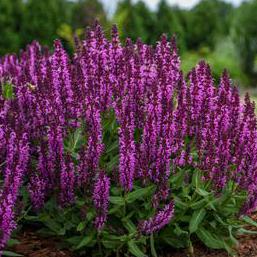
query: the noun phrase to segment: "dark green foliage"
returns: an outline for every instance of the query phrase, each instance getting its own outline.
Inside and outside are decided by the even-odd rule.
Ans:
[[[237,242],[235,237],[245,223],[238,218],[238,213],[242,204],[246,197],[245,193],[239,193],[234,183],[232,182],[219,194],[214,194],[210,181],[202,181],[202,174],[199,170],[187,168],[189,169],[181,169],[176,175],[171,178],[171,186],[175,195],[175,202],[176,210],[173,222],[160,233],[160,243],[163,240],[174,248],[184,248],[186,247],[192,250],[195,241],[200,240],[208,247],[214,249],[226,249],[229,253],[233,254],[233,248]]]
[[[138,17],[140,21],[142,27],[144,31],[142,35],[140,35],[140,39],[141,38],[143,42],[145,42],[149,44],[154,44],[156,41],[156,35],[154,35],[153,30],[153,29],[156,24],[156,18],[154,13],[150,11],[147,5],[142,1],[138,1],[135,5],[134,7],[134,11]]]
[[[57,30],[63,22],[67,22],[68,12],[67,14],[66,2],[62,0],[46,0],[42,1],[34,0],[29,0],[26,4],[25,14],[23,28],[22,33],[24,41],[23,42],[24,45],[31,42],[34,40],[40,41],[39,42],[44,45],[51,45],[50,41],[51,42],[57,38]]]
[[[131,0],[125,0],[120,2],[119,3],[115,15],[114,19],[117,23],[119,27],[120,35],[120,36],[123,41],[128,37],[129,37],[134,41],[139,37],[143,38],[141,39],[146,39],[148,36],[144,26],[144,20],[146,20],[146,17],[142,17],[138,12],[144,12],[150,14],[149,10],[141,3],[137,4],[137,6],[133,4]]]
[[[155,28],[155,33],[158,39],[163,33],[165,33],[170,37],[176,34],[177,40],[178,42],[179,48],[183,50],[185,46],[185,36],[183,27],[181,23],[181,18],[179,14],[179,9],[175,7],[171,7],[167,4],[166,0],[161,0],[159,4],[158,9],[156,14],[157,18],[157,20]]]
[[[78,0],[78,2],[75,2],[73,7],[72,14],[72,26],[75,28],[85,28],[92,25],[96,18],[103,26],[106,24],[107,20],[107,16],[103,7],[102,3],[98,0]]]
[[[242,4],[235,12],[231,31],[235,45],[236,45],[238,54],[239,54],[242,69],[246,74],[253,75],[254,71],[254,62],[257,55],[257,17],[256,13],[257,7],[257,0],[253,0],[251,1],[242,3]]]
[[[209,46],[210,48],[214,47],[217,40],[224,35],[228,34],[229,28],[229,18],[233,9],[231,5],[222,1],[218,0],[203,0],[190,11],[185,12],[184,15],[186,15],[186,40],[187,44],[190,49],[194,49],[198,48],[202,46]]]
[[[2,55],[8,52],[15,52],[19,49],[21,41],[21,39],[19,35],[21,28],[23,16],[23,5],[22,0],[1,0],[0,3],[0,55]]]
[[[195,243],[199,240],[203,242],[207,247],[214,249],[224,249],[233,254],[233,247],[237,244],[236,235],[240,233],[250,233],[244,228],[244,224],[250,224],[256,226],[257,224],[248,217],[243,217],[240,221],[237,214],[246,195],[238,193],[234,184],[232,183],[219,195],[215,195],[211,188],[211,183],[201,181],[201,172],[196,170],[188,169],[178,171],[177,175],[172,177],[170,181],[175,203],[175,215],[171,223],[159,233],[150,236],[150,237],[142,235],[138,232],[137,227],[139,221],[153,215],[154,211],[151,205],[151,199],[156,188],[153,184],[145,187],[136,186],[135,191],[124,195],[119,188],[112,187],[111,192],[110,205],[108,217],[108,222],[102,232],[96,233],[94,228],[93,221],[95,216],[95,212],[91,201],[84,198],[79,198],[74,206],[63,210],[56,207],[58,205],[54,199],[48,202],[42,212],[36,216],[29,215],[24,218],[28,222],[41,222],[45,226],[39,231],[45,235],[62,237],[68,247],[78,253],[91,254],[98,256],[109,255],[115,252],[129,252],[135,256],[155,256],[164,247],[171,246],[175,248],[188,248],[191,252]],[[146,246],[150,246],[149,250]]]

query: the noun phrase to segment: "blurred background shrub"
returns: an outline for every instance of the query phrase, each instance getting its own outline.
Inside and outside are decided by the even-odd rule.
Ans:
[[[18,52],[33,40],[37,40],[42,44],[47,45],[51,48],[53,40],[58,37],[62,39],[65,46],[71,54],[74,47],[73,35],[80,37],[84,34],[84,29],[91,24],[97,18],[103,26],[108,36],[112,24],[117,23],[123,43],[128,36],[134,41],[139,37],[145,42],[153,44],[157,41],[162,33],[166,33],[170,37],[175,33],[182,58],[183,69],[186,73],[202,58],[206,59],[213,68],[214,75],[217,79],[223,69],[227,68],[237,83],[242,86],[257,86],[257,0],[240,1],[232,0],[200,0],[189,9],[169,4],[178,1],[160,0],[156,7],[151,9],[148,4],[152,1],[112,0],[0,0],[0,55],[12,52]]]

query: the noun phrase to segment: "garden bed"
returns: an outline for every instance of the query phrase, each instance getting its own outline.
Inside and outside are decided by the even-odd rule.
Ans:
[[[56,238],[45,238],[39,235],[33,231],[33,228],[27,228],[17,237],[20,243],[15,246],[10,250],[22,255],[26,257],[78,257],[66,249],[62,249],[61,245],[61,241]],[[249,235],[247,236],[241,236],[239,239],[238,253],[235,257],[257,257],[257,235]],[[195,256],[200,257],[226,257],[228,256],[227,252],[223,251],[215,250],[211,250],[207,248],[201,244],[195,245]],[[188,257],[188,253],[186,251],[180,250],[179,251],[170,249],[168,250],[164,250],[164,257]],[[252,218],[257,222],[257,213]],[[257,228],[253,227],[254,228],[249,227],[249,230],[254,230]],[[167,254],[166,251],[171,252]]]

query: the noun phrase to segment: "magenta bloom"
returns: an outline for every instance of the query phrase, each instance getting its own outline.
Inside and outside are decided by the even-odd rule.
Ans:
[[[150,234],[156,232],[160,230],[166,225],[170,222],[174,214],[174,203],[172,202],[164,206],[164,208],[156,213],[154,217],[147,219],[149,220],[142,221],[139,225],[139,230],[144,234]]]
[[[100,172],[94,186],[93,197],[94,206],[96,210],[97,215],[95,221],[95,225],[98,230],[102,229],[106,221],[107,217],[109,202],[110,181],[110,179],[103,173],[105,172]]]

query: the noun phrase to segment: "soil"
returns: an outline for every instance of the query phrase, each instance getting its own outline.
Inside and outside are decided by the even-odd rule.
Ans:
[[[72,253],[66,250],[60,250],[58,246],[59,242],[58,239],[52,238],[43,238],[38,235],[29,228],[29,229],[25,231],[20,235],[17,238],[20,243],[16,245],[10,249],[12,251],[19,254],[23,255],[23,257],[75,257]]]
[[[30,228],[19,235],[18,239],[20,243],[12,248],[11,250],[17,253],[21,254],[25,257],[78,257],[66,250],[60,250],[57,246],[61,244],[59,240],[54,238],[49,239],[43,238],[39,236],[34,232]],[[257,235],[249,235],[240,237],[238,246],[237,253],[234,257],[257,257]],[[195,246],[194,245],[195,257],[228,257],[227,253],[223,251],[214,250],[210,250],[200,244]],[[189,257],[186,251],[175,251],[169,250],[169,254],[165,252],[165,257]],[[252,217],[255,220],[257,220],[257,214]],[[84,257],[89,257],[88,255]]]

